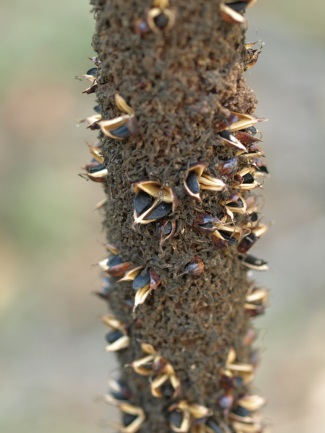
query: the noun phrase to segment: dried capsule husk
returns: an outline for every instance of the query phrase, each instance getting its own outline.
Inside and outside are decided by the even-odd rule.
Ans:
[[[168,240],[172,239],[172,238],[175,234],[177,225],[175,220],[164,220],[160,222],[159,221],[160,241],[160,246],[164,245]]]
[[[254,176],[257,170],[253,167],[246,167],[241,170],[234,175],[235,182],[233,185],[234,190],[235,189],[243,190],[245,191],[254,189],[261,186],[261,184],[255,180]]]
[[[200,185],[198,179],[203,173],[207,166],[205,163],[197,163],[192,165],[188,168],[188,169],[185,174],[184,187],[187,194],[192,198],[199,202],[201,202],[200,191]]]
[[[139,407],[134,406],[127,402],[123,402],[118,405],[119,409],[123,412],[123,427],[119,428],[121,433],[134,433],[138,431],[145,420],[145,415],[143,409]]]
[[[198,181],[200,186],[200,189],[204,190],[215,191],[222,191],[226,186],[224,182],[221,179],[217,178],[211,176],[206,174],[203,174],[197,178]]]
[[[222,199],[218,202],[225,207],[227,214],[231,217],[232,221],[234,218],[233,214],[236,213],[243,214],[247,214],[247,205],[242,195],[236,192],[232,192],[228,197],[227,199]]]
[[[109,393],[114,401],[129,401],[132,396],[131,391],[127,384],[127,383],[122,380],[118,379],[119,380],[110,380],[108,384],[109,386]]]
[[[112,277],[116,278],[121,277],[131,268],[132,264],[131,262],[124,262],[122,258],[121,257],[117,255],[112,254],[106,259],[102,260],[99,264],[99,265],[103,271]]]
[[[212,236],[213,240],[216,238],[226,241],[229,246],[237,244],[241,236],[242,231],[241,228],[234,226],[228,226],[224,225],[222,226],[217,228],[217,230],[213,232],[211,236]],[[218,246],[218,240],[217,242],[216,240],[217,244]]]
[[[174,212],[177,206],[178,202],[176,195],[172,188],[165,186],[158,182],[154,181],[142,181],[133,184],[133,188],[136,194],[134,201],[134,216],[135,224],[147,224],[165,217],[171,213]]]
[[[227,4],[225,4],[221,3],[220,8],[221,17],[226,23],[233,24],[240,24],[245,22],[245,18],[240,14],[233,9]]]
[[[134,115],[126,114],[116,118],[107,120],[103,120],[98,123],[103,134],[111,138],[118,140],[123,140],[137,134],[139,127]]]
[[[134,114],[134,110],[118,92],[116,92],[114,96],[115,102],[117,107],[123,112],[130,115]]]
[[[246,253],[256,242],[268,229],[268,226],[265,224],[259,224],[250,230],[252,231],[242,238],[238,245],[237,250],[241,253]]]
[[[100,148],[97,146],[93,146],[89,144],[87,144],[89,150],[92,156],[95,160],[101,164],[105,163],[104,162],[104,159],[101,148]]]
[[[161,279],[157,273],[154,269],[148,269],[145,274],[141,276],[141,280],[139,282],[139,275],[134,279],[133,284],[133,289],[136,290],[135,298],[134,303],[134,311],[138,305],[143,304],[151,292],[157,289],[161,283]]]
[[[256,395],[244,395],[237,400],[237,404],[250,412],[254,412],[262,408],[265,404],[265,399],[260,396]]]
[[[246,152],[247,150],[245,146],[238,140],[232,132],[231,130],[226,130],[219,132],[219,138],[220,136],[222,140],[222,144],[226,145],[226,146],[241,150],[241,151]]]
[[[147,23],[149,27],[154,33],[158,33],[164,31],[168,31],[172,29],[175,23],[176,18],[176,14],[174,10],[169,7],[169,2],[157,1],[159,2],[154,2],[153,7],[148,11],[146,19]]]
[[[105,350],[109,352],[119,351],[128,347],[130,342],[130,340],[127,334],[124,324],[117,319],[112,315],[107,315],[102,317],[102,321],[113,330],[106,334],[106,340],[108,343]]]
[[[96,161],[89,164],[84,167],[86,171],[85,175],[88,179],[98,183],[106,183],[107,181],[108,171],[105,165]]]
[[[247,255],[243,256],[241,255],[238,257],[242,264],[246,267],[253,270],[264,271],[268,270],[267,262],[262,259],[257,258],[251,255]]]
[[[233,132],[236,131],[245,130],[253,126],[260,121],[264,120],[265,119],[260,119],[247,114],[235,112],[232,112],[233,115],[237,117],[237,120],[232,123],[229,127],[228,129]]]
[[[234,174],[235,173],[236,173],[238,166],[238,158],[236,157],[229,159],[218,163],[217,166],[219,173],[223,176],[229,176]]]
[[[183,272],[179,275],[189,275],[197,277],[197,276],[201,275],[204,271],[204,264],[202,260],[199,256],[194,256],[190,261],[185,267]]]
[[[197,214],[197,216],[194,222],[193,226],[197,231],[201,233],[206,234],[212,233],[217,230],[217,228],[225,223],[226,223],[227,217],[226,213],[222,212],[221,212],[215,217],[213,216],[208,214],[202,213]]]
[[[245,71],[249,69],[255,65],[257,63],[259,56],[263,49],[263,44],[258,48],[257,49],[253,49],[257,42],[253,42],[255,43],[251,43],[245,44],[246,51],[245,60]]]

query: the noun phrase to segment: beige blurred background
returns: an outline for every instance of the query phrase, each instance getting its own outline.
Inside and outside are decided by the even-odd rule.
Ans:
[[[74,76],[83,73],[93,65],[86,57],[94,55],[90,46],[94,25],[88,4],[79,0],[44,2],[37,0],[2,0],[0,8],[1,59],[0,106],[1,179],[0,278],[0,431],[4,433],[75,433],[114,432],[109,408],[98,400],[105,393],[108,376],[117,374],[115,362],[104,350],[105,329],[98,319],[106,307],[91,294],[101,286],[96,269],[92,265],[103,257],[101,217],[93,208],[103,196],[101,187],[77,177],[80,169],[89,159],[85,142],[96,137],[82,126],[77,127],[78,120],[92,112],[94,97],[80,94],[86,84],[75,80]],[[261,40],[266,43],[258,64],[246,74],[260,101],[257,114],[270,120],[262,126],[271,177],[265,184],[265,220],[275,224],[255,249],[256,254],[270,261],[271,272],[256,275],[256,279],[271,289],[271,302],[267,314],[254,322],[260,330],[259,344],[263,357],[254,388],[269,399],[264,415],[276,433],[324,433],[323,413],[325,409],[325,296],[324,195],[324,168],[325,154],[323,121],[325,116],[325,32],[324,19],[325,5],[321,0],[285,2],[278,0],[260,1],[249,12],[249,41]]]

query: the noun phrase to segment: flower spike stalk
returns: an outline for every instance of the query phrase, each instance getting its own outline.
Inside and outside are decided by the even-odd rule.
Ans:
[[[88,145],[93,160],[85,166],[83,177],[103,185],[106,196],[96,207],[103,213],[107,240],[106,255],[98,262],[104,285],[98,296],[109,304],[109,314],[102,317],[108,328],[106,350],[116,352],[120,365],[119,378],[111,378],[110,392],[104,399],[122,410],[119,431],[127,433],[262,433],[265,427],[259,411],[265,400],[251,391],[256,365],[256,350],[252,348],[256,335],[250,320],[266,311],[268,291],[255,284],[248,273],[267,269],[267,263],[251,254],[251,249],[266,232],[269,225],[262,223],[257,195],[268,173],[261,147],[260,117],[255,114],[256,98],[245,82],[243,73],[257,62],[261,49],[245,40],[246,10],[256,1],[191,0],[91,0],[96,20],[96,31],[92,44],[98,56],[92,59],[94,65],[83,77],[91,83],[84,93],[96,93],[97,103],[94,115],[84,119],[98,136],[97,142]]]

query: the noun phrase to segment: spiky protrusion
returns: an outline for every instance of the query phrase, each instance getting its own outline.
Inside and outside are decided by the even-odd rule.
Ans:
[[[242,73],[256,63],[261,50],[244,42],[246,8],[256,1],[162,0],[133,1],[123,0],[92,0],[97,21],[94,45],[99,57],[94,59],[95,67],[83,75],[92,84],[84,93],[97,93],[96,114],[85,119],[91,129],[100,131],[99,144],[88,146],[94,160],[85,167],[85,177],[103,184],[109,198],[96,206],[106,211],[105,224],[109,241],[107,258],[99,262],[104,284],[99,296],[109,302],[114,314],[102,318],[112,330],[107,334],[108,351],[117,351],[122,370],[120,382],[128,387],[117,385],[105,399],[118,406],[123,413],[122,433],[163,433],[231,433],[262,433],[263,425],[258,412],[265,400],[249,392],[255,370],[254,351],[251,347],[255,337],[249,319],[263,313],[267,302],[267,291],[247,279],[247,269],[267,270],[266,262],[251,255],[250,249],[269,227],[261,222],[260,209],[254,190],[261,187],[268,171],[262,159],[264,154],[259,145],[261,137],[256,127],[263,120],[254,114],[256,101],[242,78]]]

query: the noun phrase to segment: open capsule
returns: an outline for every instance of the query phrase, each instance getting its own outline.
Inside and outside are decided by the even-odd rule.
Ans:
[[[170,8],[169,0],[154,0],[152,8],[148,11],[147,16],[147,23],[149,27],[154,33],[158,33],[162,31],[168,31],[174,26],[176,17],[174,10]]]
[[[244,266],[248,268],[253,270],[264,271],[269,269],[267,265],[267,262],[261,259],[255,257],[251,255],[249,255],[241,256],[240,254],[239,259]]]
[[[154,181],[142,181],[134,184],[133,188],[136,194],[134,201],[134,216],[135,224],[147,224],[165,217],[175,211],[178,202],[175,194],[171,187],[165,186],[158,182]]]

